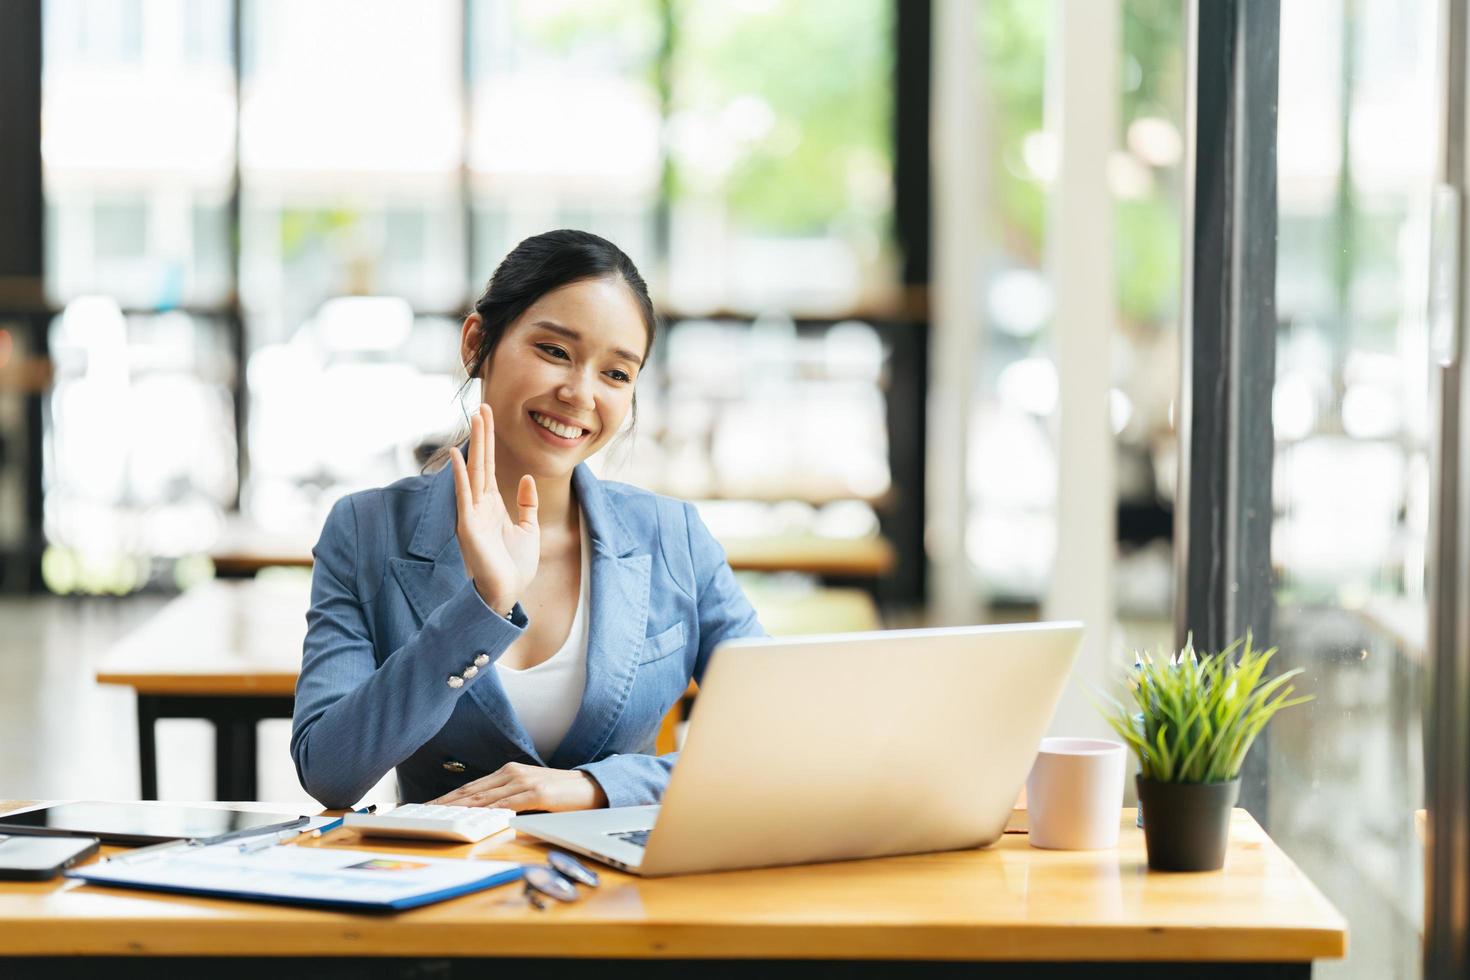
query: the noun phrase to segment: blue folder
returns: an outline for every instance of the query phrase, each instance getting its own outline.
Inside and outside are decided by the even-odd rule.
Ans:
[[[125,854],[120,859],[98,862],[67,872],[67,876],[95,885],[345,910],[383,912],[410,909],[483,890],[522,878],[522,866],[510,862],[437,858],[414,854],[391,854],[324,847],[277,846],[243,854],[235,843],[200,847],[182,846],[130,861]]]

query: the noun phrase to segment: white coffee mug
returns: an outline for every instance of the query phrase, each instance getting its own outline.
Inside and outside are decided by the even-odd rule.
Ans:
[[[1103,849],[1117,846],[1124,789],[1126,750],[1122,743],[1109,740],[1085,738],[1044,737],[1027,781],[1027,815],[1030,845],[1041,848],[1077,850]]]

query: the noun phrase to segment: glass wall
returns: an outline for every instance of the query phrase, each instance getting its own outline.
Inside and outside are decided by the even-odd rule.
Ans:
[[[237,496],[234,320],[222,308],[233,293],[230,205],[235,153],[236,102],[229,0],[194,3],[99,3],[82,0],[52,0],[43,6],[42,153],[46,208],[46,286],[52,302],[64,309],[49,328],[49,351],[55,374],[44,404],[44,529],[50,546],[43,561],[43,579],[56,591],[127,592],[157,580],[173,584],[199,574],[199,562],[184,560],[208,547]]]
[[[198,562],[187,560],[204,552],[221,532],[225,512],[234,502],[237,485],[233,384],[237,371],[227,320],[177,311],[125,314],[110,297],[93,296],[74,299],[52,323],[48,344],[55,374],[45,405],[47,419],[44,525],[48,547],[43,560],[43,578],[52,590],[124,594],[159,580],[171,586],[185,585],[201,573]]]
[[[581,227],[617,241],[641,267],[668,322],[640,386],[638,431],[593,463],[600,472],[698,500],[726,533],[876,536],[879,506],[892,506],[885,372],[891,348],[872,319],[895,302],[891,191],[892,4],[888,1],[719,5],[665,1],[428,0],[424,3],[258,0],[46,0],[43,92],[48,233],[47,291],[67,311],[51,328],[61,369],[47,420],[46,493],[53,588],[88,591],[101,580],[80,565],[133,568],[117,588],[174,583],[168,562],[211,551],[213,540],[309,543],[339,495],[418,472],[429,452],[463,429],[468,398],[457,356],[459,322],[505,252],[526,236],[557,227]],[[176,340],[213,354],[166,365],[172,385],[193,378],[183,411],[135,434],[188,451],[187,472],[115,433],[122,417],[93,421],[103,380],[158,409],[154,340],[166,328]],[[127,514],[190,500],[213,507],[189,540],[158,543],[141,531],[88,536],[88,520],[127,525]],[[110,479],[79,485],[75,468],[94,451],[116,466]]]
[[[1281,6],[1278,138],[1279,230],[1276,299],[1279,322],[1273,416],[1276,438],[1272,552],[1278,578],[1275,641],[1281,648],[1282,666],[1306,669],[1298,684],[1316,700],[1281,717],[1271,728],[1268,801],[1271,832],[1349,919],[1352,941],[1346,962],[1318,964],[1321,976],[1367,978],[1419,976],[1424,854],[1415,830],[1415,810],[1423,806],[1421,719],[1425,609],[1424,572],[1428,499],[1429,364],[1425,310],[1430,197],[1436,140],[1436,4],[1422,0],[1301,0]]]
[[[674,0],[669,131],[671,182],[670,297],[678,308],[695,311],[783,309],[821,313],[893,304],[897,262],[889,235],[892,201],[892,4],[886,0],[782,0],[736,4]]]
[[[462,150],[459,5],[446,0],[412,5],[338,0],[304,5],[275,0],[243,2],[240,116],[241,224],[241,297],[252,318],[252,338],[261,343],[279,340],[327,299],[342,294],[401,296],[420,309],[454,309],[463,298],[465,273],[463,223],[459,217],[459,174]]]
[[[661,285],[658,210],[663,169],[663,95],[659,83],[665,33],[662,4],[649,0],[597,0],[551,3],[534,0],[480,0],[470,6],[468,60],[471,106],[468,154],[474,220],[475,283],[487,279],[495,261],[525,237],[551,228],[574,227],[598,233],[619,244],[652,282]]]
[[[1056,415],[1059,390],[1051,326],[1055,295],[1045,267],[1047,214],[1064,120],[1047,116],[1047,61],[1057,45],[1054,4],[999,0],[982,5],[978,17],[987,152],[987,249],[983,264],[985,341],[979,356],[969,454],[968,552],[986,596],[997,606],[1033,607],[1048,593],[1055,551],[1057,478]],[[1114,585],[1120,616],[1152,625],[1127,635],[1152,638],[1169,618],[1172,593],[1172,511],[1177,449],[1173,410],[1177,394],[1185,40],[1181,5],[1171,0],[1123,0],[1119,133],[1106,169],[1113,202],[1117,309],[1112,321],[1111,420],[1116,439],[1118,570]]]
[[[228,209],[234,163],[236,111],[229,0],[202,0],[196,3],[100,3],[87,0],[48,0],[43,7],[43,74],[42,147],[46,204],[47,290],[58,303],[88,293],[104,293],[131,308],[214,305],[233,290]]]
[[[241,509],[252,525],[283,534],[319,525],[326,508],[344,491],[389,482],[415,470],[418,442],[449,430],[459,417],[453,377],[458,322],[426,314],[457,311],[465,301],[468,247],[461,195],[462,142],[461,5],[449,0],[420,4],[330,2],[305,5],[269,0],[242,2],[240,283],[249,354],[247,375],[249,468]]]

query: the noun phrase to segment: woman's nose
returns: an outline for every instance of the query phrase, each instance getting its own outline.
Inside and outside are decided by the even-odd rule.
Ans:
[[[592,400],[590,396],[590,385],[583,379],[579,378],[575,381],[564,383],[558,393],[559,399],[568,404],[582,406],[590,406]]]

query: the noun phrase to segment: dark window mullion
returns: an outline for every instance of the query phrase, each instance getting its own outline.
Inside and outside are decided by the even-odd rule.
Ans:
[[[1190,633],[1197,648],[1215,652],[1251,630],[1258,646],[1270,643],[1273,628],[1274,586],[1270,553],[1274,443],[1271,408],[1275,375],[1276,171],[1276,120],[1279,56],[1279,7],[1275,0],[1193,0],[1191,7],[1189,158],[1181,384],[1179,505],[1176,514],[1176,558],[1180,574],[1176,600],[1176,640],[1181,646]],[[1241,804],[1266,824],[1266,749],[1263,735],[1242,773]]]

